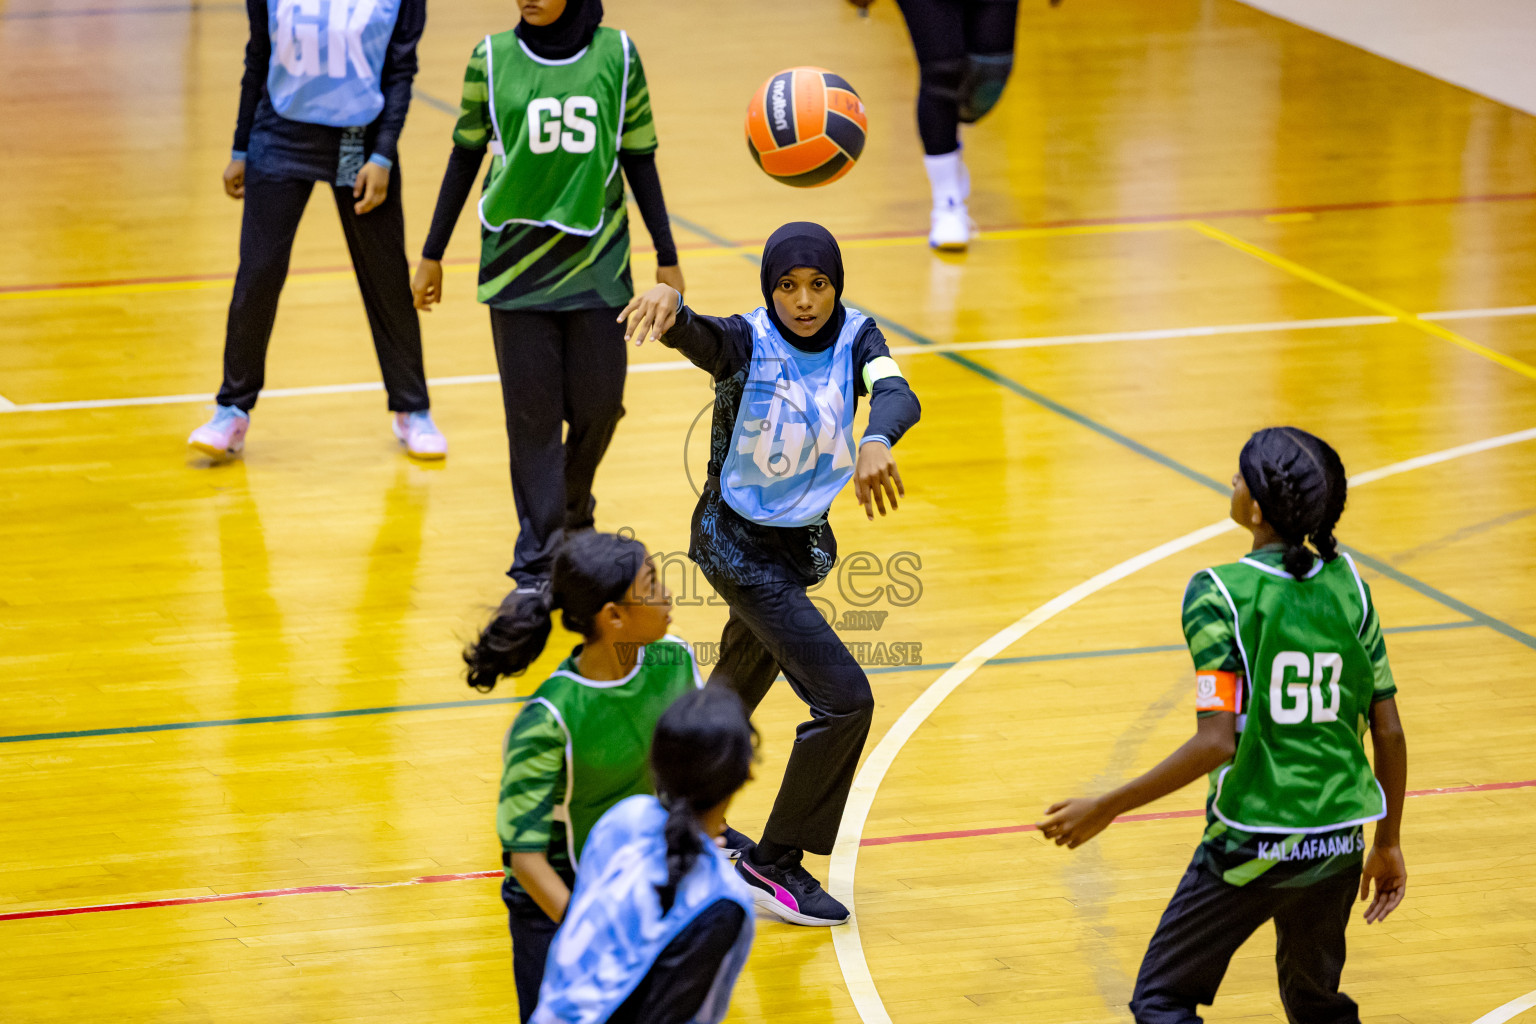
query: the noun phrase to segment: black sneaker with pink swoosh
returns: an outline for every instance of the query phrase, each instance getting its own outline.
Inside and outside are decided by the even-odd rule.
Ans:
[[[754,903],[760,909],[788,923],[809,926],[832,926],[846,922],[850,916],[847,908],[825,891],[820,884],[801,864],[802,851],[790,851],[773,864],[759,865],[748,854],[735,862],[738,874],[753,890]]]

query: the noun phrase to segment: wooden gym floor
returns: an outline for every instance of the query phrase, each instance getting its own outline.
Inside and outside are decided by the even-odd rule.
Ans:
[[[821,592],[835,611],[886,611],[880,630],[845,630],[876,662],[920,644],[922,666],[887,664],[871,672],[880,710],[837,855],[813,866],[856,905],[857,931],[763,925],[731,1019],[737,1021],[1121,1021],[1141,951],[1200,831],[1198,786],[1172,796],[1070,855],[1028,829],[1050,799],[1107,788],[1151,764],[1190,731],[1192,703],[1178,602],[1191,572],[1241,553],[1241,536],[1219,528],[1239,445],[1255,427],[1294,422],[1334,442],[1357,481],[1341,532],[1365,566],[1386,624],[1411,751],[1407,903],[1383,925],[1353,924],[1346,983],[1372,1024],[1468,1024],[1536,990],[1536,586],[1536,120],[1228,0],[1025,2],[1015,77],[995,114],[965,135],[981,237],[966,257],[936,259],[923,245],[928,200],[911,113],[917,75],[896,9],[882,0],[867,21],[831,0],[762,5],[609,0],[609,19],[637,39],[654,93],[664,182],[694,306],[722,314],[758,304],[751,254],[780,221],[818,218],[845,239],[849,299],[882,322],[924,406],[924,420],[897,451],[909,496],[895,516],[870,525],[846,496],[833,513],[844,553],[869,556]],[[447,303],[424,321],[435,410],[453,448],[444,469],[409,464],[386,429],[376,366],[330,201],[319,196],[301,230],[246,458],[218,467],[188,457],[184,436],[207,415],[236,255],[239,207],[221,194],[246,28],[242,4],[143,0],[0,2],[0,535],[0,1021],[505,1022],[514,1006],[492,821],[500,736],[538,671],[484,699],[462,686],[456,650],[502,593],[515,528],[486,315],[472,300],[476,236],[467,213],[451,248]],[[598,479],[600,527],[631,527],[656,551],[683,552],[701,446],[684,440],[710,398],[707,380],[660,346],[634,352],[625,419]],[[836,67],[867,99],[872,135],[860,167],[834,188],[796,193],[761,176],[739,142],[744,100],[767,73],[792,63]],[[402,150],[411,252],[418,252],[447,154],[461,67],[480,34],[510,26],[509,3],[435,0]],[[1266,929],[1235,960],[1210,1021],[1282,1021]],[[762,824],[800,708],[783,687],[761,709],[765,762],[734,818],[749,833]],[[724,614],[689,591],[675,618],[682,635],[715,641]],[[653,271],[637,226],[637,280]]]

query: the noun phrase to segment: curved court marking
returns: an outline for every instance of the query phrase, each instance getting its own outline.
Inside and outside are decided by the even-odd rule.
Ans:
[[[1479,1018],[1474,1024],[1501,1024],[1536,1006],[1536,989],[1520,997],[1505,1004]]]
[[[874,983],[860,937],[854,885],[862,833],[878,789],[902,748],[934,710],[979,668],[1040,625],[1114,583],[1171,556],[1237,528],[1229,518],[1201,528],[1135,556],[1072,587],[987,639],[929,685],[891,726],[864,763],[854,781],[830,861],[827,890],[850,908],[849,924],[832,929],[834,949],[855,1009],[865,1024],[893,1024]],[[1354,487],[1466,455],[1498,448],[1536,438],[1536,430],[1524,430],[1405,460],[1350,478]],[[1476,1024],[1498,1024],[1527,1007],[1519,1007],[1505,1017],[1490,1015]]]

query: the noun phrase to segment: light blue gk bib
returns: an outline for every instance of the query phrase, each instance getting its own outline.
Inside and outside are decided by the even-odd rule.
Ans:
[[[385,105],[379,78],[402,0],[277,0],[269,5],[269,31],[273,48],[267,85],[274,111],[289,120],[340,127],[364,126],[374,121]]]
[[[846,321],[833,346],[821,353],[804,352],[782,339],[764,307],[745,317],[753,328],[753,353],[721,479],[722,496],[733,510],[751,522],[780,527],[804,526],[823,519],[836,496],[854,475],[855,445],[852,437],[855,408],[853,342],[867,316],[846,306]]]

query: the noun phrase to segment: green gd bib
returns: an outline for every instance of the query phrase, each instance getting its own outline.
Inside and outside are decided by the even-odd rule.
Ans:
[[[612,805],[632,795],[655,793],[648,762],[651,741],[660,716],[681,694],[703,685],[687,642],[670,635],[643,648],[636,669],[622,680],[592,681],[577,674],[573,657],[566,660],[531,696],[553,713],[566,737],[566,794],[553,815],[565,824],[572,866],[578,866],[580,853],[593,826]]]
[[[617,157],[627,99],[629,44],[625,32],[600,27],[587,48],[572,59],[555,63],[534,56],[511,30],[486,37],[488,93],[494,132],[491,174],[479,205],[480,220],[488,230],[499,231],[510,223],[546,226],[579,236],[592,236],[602,228],[606,185],[618,168]]]
[[[1248,676],[1248,700],[1233,763],[1219,775],[1213,811],[1226,825],[1252,832],[1323,832],[1378,819],[1385,814],[1385,798],[1362,748],[1375,686],[1370,656],[1359,638],[1367,616],[1365,589],[1351,558],[1346,554],[1329,563],[1317,562],[1309,576],[1300,580],[1251,558],[1209,569],[1236,618],[1239,647]]]

